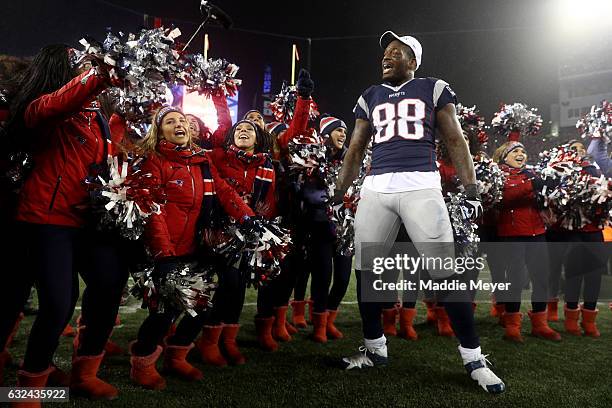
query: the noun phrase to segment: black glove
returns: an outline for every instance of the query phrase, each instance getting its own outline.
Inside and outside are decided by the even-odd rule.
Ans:
[[[331,204],[334,206],[336,206],[343,203],[344,201],[344,197],[345,193],[341,190],[337,189],[334,189],[334,194],[332,198],[331,199]]]
[[[240,224],[242,229],[246,231],[250,231],[253,230],[254,226],[254,220],[253,218],[248,216],[243,216]]]
[[[164,282],[167,275],[174,270],[179,267],[179,260],[175,257],[168,257],[156,260],[153,272],[153,280],[155,285],[158,285]]]
[[[302,68],[299,73],[297,82],[296,86],[298,95],[303,98],[308,99],[312,94],[314,90],[314,83],[310,77],[310,75],[308,71]]]
[[[481,217],[483,213],[483,209],[481,199],[476,184],[470,184],[465,186],[465,193],[466,199],[465,203],[468,216],[472,221],[474,221]]]

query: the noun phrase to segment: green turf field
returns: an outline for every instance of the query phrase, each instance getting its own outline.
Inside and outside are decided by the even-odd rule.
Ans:
[[[243,328],[238,338],[249,361],[242,367],[212,368],[195,363],[205,373],[205,379],[197,383],[186,383],[169,377],[167,390],[160,392],[148,391],[129,384],[129,356],[108,358],[100,371],[100,376],[118,386],[121,392],[119,400],[111,402],[90,402],[79,398],[59,406],[108,407],[264,407],[268,406],[291,407],[371,406],[380,407],[612,407],[612,312],[602,304],[598,322],[602,335],[600,339],[564,337],[562,342],[554,343],[528,337],[529,323],[525,322],[523,330],[527,340],[522,346],[501,341],[502,330],[488,314],[489,304],[481,303],[476,311],[483,349],[497,365],[496,372],[507,382],[506,394],[495,396],[486,394],[467,376],[461,364],[455,340],[437,337],[433,328],[424,324],[424,307],[420,306],[416,328],[421,338],[415,343],[392,337],[389,341],[390,364],[387,368],[345,372],[336,368],[335,364],[341,356],[355,352],[360,342],[360,321],[352,285],[337,321],[346,338],[323,345],[308,341],[306,331],[297,335],[291,343],[283,344],[278,352],[269,354],[257,350],[253,323],[255,292],[249,293],[243,316]],[[124,347],[133,338],[146,312],[138,309],[134,299],[127,307],[121,309],[122,326],[114,331],[113,339]],[[22,357],[31,316],[23,321],[11,351],[16,360]],[[56,359],[59,366],[67,371],[70,367],[71,339],[62,338]],[[15,371],[14,367],[6,372],[7,384],[14,385]],[[560,322],[551,324],[556,329],[563,328]]]

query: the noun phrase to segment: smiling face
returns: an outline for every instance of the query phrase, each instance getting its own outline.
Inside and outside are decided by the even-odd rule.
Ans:
[[[585,147],[582,143],[578,142],[575,142],[570,145],[570,150],[571,150],[575,151],[578,157],[582,159],[587,153],[587,151]]]
[[[199,135],[201,131],[199,123],[195,116],[187,114],[186,117],[189,123],[189,128],[191,132],[192,135]]]
[[[386,47],[381,64],[382,70],[382,80],[395,85],[400,84],[414,77],[417,62],[411,49],[406,45],[397,40],[394,40]]]
[[[338,150],[342,149],[344,145],[346,138],[346,129],[342,127],[338,127],[331,132],[330,137],[332,146]]]
[[[237,125],[234,132],[234,143],[236,147],[242,150],[249,152],[253,152],[255,148],[257,134],[255,129],[253,125],[246,122],[242,122]]]
[[[505,157],[505,162],[509,167],[521,169],[520,168],[524,167],[527,161],[527,154],[523,148],[519,147],[513,150]]]
[[[256,124],[259,128],[263,130],[265,127],[265,122],[263,116],[258,112],[257,111],[253,111],[248,114],[245,118],[245,119],[250,121]]]
[[[170,112],[164,116],[161,125],[161,132],[162,138],[172,143],[182,147],[187,146],[190,141],[189,125],[187,120],[183,114],[179,112]]]

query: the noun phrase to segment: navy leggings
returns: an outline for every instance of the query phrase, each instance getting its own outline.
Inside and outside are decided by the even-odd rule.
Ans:
[[[51,362],[62,331],[71,318],[79,295],[79,273],[87,286],[83,294],[82,305],[82,322],[86,327],[81,338],[78,355],[97,355],[101,354],[114,325],[122,292],[128,277],[128,272],[119,249],[119,243],[116,238],[98,232],[72,227],[19,223],[18,227],[21,235],[24,239],[21,244],[24,251],[14,256],[22,256],[25,263],[25,268],[20,269],[22,277],[15,282],[16,287],[8,287],[5,292],[13,291],[17,294],[11,301],[19,300],[18,304],[7,311],[1,309],[2,316],[0,320],[5,321],[4,313],[12,314],[23,306],[24,294],[28,293],[32,284],[36,284],[39,303],[39,312],[32,326],[24,359],[23,369],[30,372],[39,372],[46,369]]]

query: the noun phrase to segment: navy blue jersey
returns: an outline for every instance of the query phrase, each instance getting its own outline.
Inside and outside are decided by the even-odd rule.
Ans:
[[[359,98],[354,110],[356,118],[370,121],[374,135],[372,153],[372,162],[370,174],[374,175],[394,172],[437,171],[435,149],[436,111],[451,103],[456,104],[456,96],[445,81],[434,78],[415,78],[395,88],[387,83],[369,87]]]

